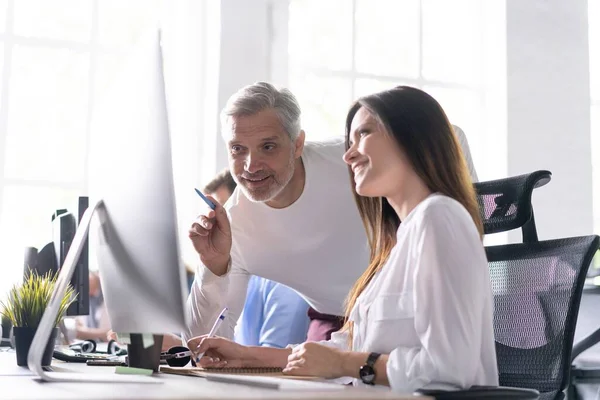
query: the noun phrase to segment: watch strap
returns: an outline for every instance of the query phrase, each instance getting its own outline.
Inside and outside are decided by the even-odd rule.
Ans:
[[[366,364],[372,367],[374,367],[374,365],[377,360],[381,355],[380,353],[379,353],[374,352],[370,353],[367,359]]]

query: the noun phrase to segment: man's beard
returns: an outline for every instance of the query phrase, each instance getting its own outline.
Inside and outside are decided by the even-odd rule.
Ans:
[[[274,174],[276,173],[269,174],[267,179],[272,179],[268,187],[255,190],[246,187],[246,182],[242,177],[238,177],[238,183],[241,187],[242,190],[248,199],[253,202],[267,202],[272,200],[280,194],[284,190],[291,180],[295,171],[295,162],[294,153],[292,152],[288,166],[284,174]]]

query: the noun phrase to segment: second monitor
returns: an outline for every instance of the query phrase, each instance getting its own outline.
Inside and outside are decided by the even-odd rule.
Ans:
[[[68,210],[57,210],[52,219],[53,243],[57,270],[63,265],[68,251],[73,241],[77,227],[81,222],[83,214],[87,209],[89,205],[88,197],[83,196],[78,198],[77,205],[77,214],[75,215]],[[73,275],[70,282],[77,296],[76,300],[71,304],[67,310],[67,316],[80,316],[89,314],[89,246],[87,238],[84,244]]]

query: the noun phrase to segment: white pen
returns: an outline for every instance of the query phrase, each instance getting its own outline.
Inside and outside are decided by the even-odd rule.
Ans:
[[[208,337],[214,337],[221,324],[225,317],[225,314],[227,310],[226,306],[221,312],[213,325],[213,326],[208,335]],[[199,353],[196,358],[196,362],[198,363],[202,357],[203,357],[204,353]],[[196,349],[197,351],[200,346],[199,344]]]

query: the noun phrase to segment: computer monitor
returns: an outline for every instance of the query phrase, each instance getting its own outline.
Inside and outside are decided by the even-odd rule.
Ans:
[[[76,269],[71,281],[72,286],[74,287],[77,293],[77,300],[71,305],[67,311],[67,315],[89,315],[89,241],[87,237],[84,242],[82,251],[80,255]],[[81,223],[85,212],[89,206],[89,198],[86,196],[78,196],[77,205],[78,227]],[[64,265],[64,259],[63,261],[60,265]]]
[[[34,247],[25,247],[23,280],[26,280],[32,271],[39,275],[56,274],[64,263],[68,251],[74,239],[77,227],[81,222],[83,215],[89,204],[89,198],[81,195],[77,200],[77,204],[64,209],[55,210],[51,217],[52,231],[52,241],[39,250]],[[89,286],[88,241],[86,240],[79,258],[77,265],[70,282],[76,294],[76,300],[68,307],[67,316],[89,315]],[[76,209],[77,214],[73,214]]]
[[[52,217],[52,225],[53,241],[55,260],[55,268],[58,269],[63,265],[67,254],[74,239],[78,223],[80,224],[83,214],[88,207],[89,202],[88,197],[78,197],[77,206],[77,216],[66,209],[57,210]],[[76,295],[76,300],[68,307],[66,315],[69,316],[89,315],[89,276],[88,253],[88,240],[86,239],[75,270],[70,281]]]
[[[151,382],[153,378],[125,375],[46,372],[41,365],[41,358],[58,312],[60,300],[64,294],[84,244],[93,214],[95,225],[89,239],[97,258],[103,291],[112,329],[124,333],[158,333],[181,332],[186,329],[185,298],[187,294],[184,266],[179,255],[178,235],[173,182],[170,138],[167,115],[159,30],[143,41],[114,85],[110,95],[93,120],[92,131],[90,174],[90,207],[85,213],[59,275],[55,291],[38,327],[28,355],[28,366],[40,379],[48,381],[134,381]]]

